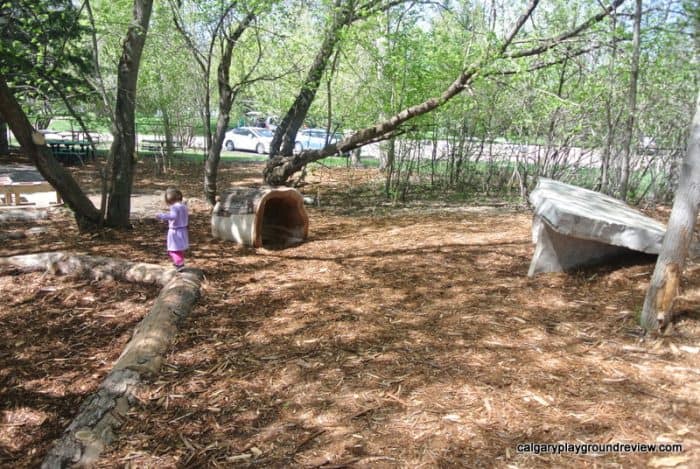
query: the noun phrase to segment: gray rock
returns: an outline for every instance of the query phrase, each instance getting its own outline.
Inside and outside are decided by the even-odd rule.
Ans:
[[[559,272],[594,264],[634,251],[650,254],[659,254],[665,233],[665,226],[618,200],[600,193],[541,177],[537,186],[528,198],[534,207],[533,228],[533,241],[536,245],[528,276],[544,272]]]

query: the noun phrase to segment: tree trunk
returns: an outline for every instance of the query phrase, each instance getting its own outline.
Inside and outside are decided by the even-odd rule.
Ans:
[[[0,118],[0,155],[5,155],[9,153],[8,129],[7,124],[1,115]]]
[[[396,153],[396,139],[391,138],[382,143],[384,144],[379,148],[383,147],[379,157],[381,157],[380,168],[385,174],[385,193],[386,197],[389,197],[393,176],[395,171]]]
[[[680,179],[666,233],[645,299],[641,318],[642,326],[648,331],[666,327],[672,318],[674,301],[679,292],[680,280],[692,239],[700,201],[700,92],[696,102],[696,109],[689,136],[687,152],[682,165]]]
[[[218,166],[220,161],[220,157],[221,149],[230,118],[230,111],[232,103],[232,91],[227,81],[224,86],[220,83],[219,113],[213,139],[206,158],[204,169],[204,190],[206,199],[211,205],[215,204],[218,190],[217,185]]]
[[[237,26],[235,30],[224,35],[225,45],[217,71],[217,76],[219,96],[219,107],[216,128],[206,157],[204,172],[204,188],[205,196],[211,205],[215,205],[217,193],[217,176],[221,150],[230,119],[230,112],[237,93],[239,89],[233,89],[230,83],[230,70],[233,50],[237,42],[254,19],[256,15],[248,14]]]
[[[618,119],[613,119],[614,89],[616,83],[614,70],[617,56],[617,42],[615,39],[615,33],[617,25],[617,14],[611,14],[611,33],[612,39],[609,68],[608,77],[609,75],[609,92],[606,100],[605,111],[605,120],[607,127],[607,133],[601,157],[601,171],[597,190],[605,194],[610,195],[609,185],[610,177],[610,168],[613,145]]]
[[[168,111],[164,105],[161,110],[163,118],[163,124],[165,140],[165,152],[163,160],[163,172],[167,172],[171,164],[172,160],[174,156],[174,136],[170,116]]]
[[[353,9],[344,4],[343,0],[335,0],[337,15],[326,32],[323,42],[308,73],[299,93],[294,102],[281,121],[276,131],[271,144],[270,155],[281,155],[288,156],[293,154],[297,132],[302,126],[321,83],[321,79],[338,42],[341,36],[341,30],[353,21]]]
[[[361,148],[357,148],[350,153],[349,159],[349,163],[351,167],[353,167],[358,168],[363,166],[361,159]]]
[[[106,225],[123,229],[129,227],[130,203],[134,177],[136,139],[135,122],[136,90],[141,56],[145,42],[152,8],[153,0],[134,0],[133,19],[124,42],[117,72],[117,93],[112,133],[114,137],[110,150],[111,172],[111,185],[107,203]]]
[[[630,167],[631,156],[637,145],[634,138],[634,132],[637,110],[637,95],[639,68],[640,46],[640,30],[642,11],[642,0],[636,0],[636,4],[633,29],[633,51],[630,75],[630,84],[628,98],[628,112],[625,131],[625,137],[623,158],[621,163],[620,194],[620,199],[626,201],[629,187]]]
[[[172,268],[156,264],[138,263],[106,257],[79,255],[62,251],[56,251],[5,257],[0,258],[0,266],[9,266],[25,272],[47,271],[53,274],[72,275],[81,275],[96,280],[116,280],[137,283],[164,285],[168,283],[176,273]]]
[[[43,134],[34,131],[30,122],[8,87],[4,76],[0,74],[0,115],[9,125],[23,152],[28,155],[40,173],[56,190],[64,201],[73,211],[78,226],[81,231],[91,230],[101,226],[101,215],[72,176],[54,157],[51,151],[46,145]]]

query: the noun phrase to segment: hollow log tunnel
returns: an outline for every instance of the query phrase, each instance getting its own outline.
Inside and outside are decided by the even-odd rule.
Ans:
[[[302,243],[308,237],[308,216],[303,204],[303,198],[299,192],[290,188],[260,187],[262,188],[235,188],[223,193],[214,209],[212,217],[212,234],[218,238],[235,241],[245,245],[275,249],[284,248]]]

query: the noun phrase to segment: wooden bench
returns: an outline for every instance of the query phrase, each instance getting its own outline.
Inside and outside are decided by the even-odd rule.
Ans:
[[[139,146],[140,150],[145,151],[157,153],[164,153],[166,149],[167,145],[167,141],[158,139],[156,140],[141,140]],[[174,142],[172,143],[173,150],[183,152],[183,146]]]
[[[61,204],[62,202],[60,196],[50,184],[44,180],[40,182],[27,182],[5,183],[0,183],[0,194],[4,194],[4,205],[30,205],[30,203],[21,204],[21,194],[39,193],[46,192],[55,192],[56,196],[56,204]]]

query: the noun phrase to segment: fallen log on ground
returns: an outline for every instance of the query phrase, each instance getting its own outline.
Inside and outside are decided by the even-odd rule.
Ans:
[[[6,266],[13,267],[22,271],[48,271],[54,274],[75,275],[85,276],[97,280],[120,280],[137,283],[165,285],[174,278],[176,273],[174,269],[154,264],[132,262],[106,257],[72,254],[67,252],[57,251],[15,256],[0,258],[0,266]]]
[[[174,276],[162,289],[151,310],[138,325],[133,337],[97,391],[84,402],[75,418],[49,452],[42,463],[42,468],[62,468],[68,465],[89,466],[95,462],[104,448],[115,439],[115,432],[121,424],[133,400],[133,391],[145,377],[153,375],[159,370],[165,353],[177,330],[178,323],[189,314],[199,294],[203,273],[196,269],[187,269]]]
[[[177,331],[179,322],[188,315],[199,295],[203,274],[199,269],[186,269],[178,274],[173,270],[156,265],[135,263],[103,257],[95,257],[57,252],[0,258],[0,266],[10,266],[26,271],[46,270],[56,273],[85,275],[98,279],[116,279],[164,285],[151,310],[137,326],[132,338],[97,391],[87,398],[81,406],[77,415],[45,457],[41,468],[62,468],[70,465],[89,466],[95,463],[103,449],[115,439],[115,432],[120,427],[133,400],[134,391],[144,378],[154,375],[160,368],[166,351]]]
[[[49,218],[49,213],[47,210],[22,208],[24,209],[13,209],[0,211],[0,225],[12,222],[32,222]]]

